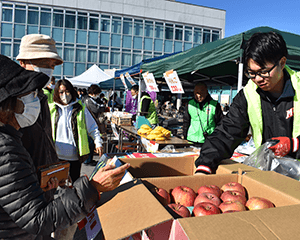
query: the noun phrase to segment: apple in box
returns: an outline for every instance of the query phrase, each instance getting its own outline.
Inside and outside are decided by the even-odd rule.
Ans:
[[[213,204],[217,206],[219,206],[221,202],[221,201],[215,194],[207,192],[202,192],[204,193],[200,193],[196,198],[194,202],[194,206],[195,206],[199,203],[204,202],[208,202]]]
[[[187,207],[184,206],[180,204],[172,203],[167,205],[173,212],[174,212],[184,218],[185,217],[189,217],[191,216],[190,212]]]
[[[171,195],[174,200],[175,203],[185,205],[183,206],[189,207],[187,206],[192,206],[194,205],[194,201],[196,197],[196,192],[195,194],[194,190],[189,187],[185,186],[177,186],[171,191]]]
[[[221,190],[218,186],[214,185],[204,185],[200,187],[197,192],[198,194],[198,195],[204,192],[212,193],[216,195],[217,197],[221,197],[220,196],[222,192]]]
[[[151,190],[154,195],[159,201],[163,206],[165,206],[171,203],[171,200],[170,195],[165,189],[161,188],[154,188]]]
[[[219,208],[222,212],[223,213],[230,211],[232,212],[233,211],[246,211],[246,208],[245,207],[241,202],[237,201],[226,201],[228,202],[224,202],[219,205]]]
[[[193,212],[194,216],[204,216],[209,215],[220,214],[221,212],[219,208],[215,205],[211,203],[207,202],[201,202],[203,203],[199,203],[194,207]]]
[[[226,191],[222,193],[221,197],[220,197],[223,202],[230,201],[240,201],[244,206],[247,200],[245,196],[241,192],[237,191]]]
[[[228,191],[237,191],[241,192],[245,197],[246,195],[245,189],[240,183],[234,182],[230,182],[225,184],[221,187],[221,189],[223,192]]]
[[[256,210],[261,209],[274,208],[274,204],[269,200],[264,198],[258,197],[252,197],[247,201],[245,206],[250,210]]]

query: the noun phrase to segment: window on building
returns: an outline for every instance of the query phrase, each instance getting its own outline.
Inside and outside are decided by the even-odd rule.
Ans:
[[[77,27],[78,29],[82,29],[86,30],[87,28],[87,17],[82,16],[78,16],[77,23]]]
[[[120,47],[121,41],[121,35],[117,34],[112,34],[111,37],[111,46],[116,47]]]
[[[39,14],[37,11],[28,11],[28,24],[38,24]]]
[[[89,32],[88,35],[88,44],[94,45],[98,45],[98,32]]]
[[[57,42],[62,42],[63,40],[63,29],[61,28],[53,28],[52,31],[52,35],[53,39]]]
[[[86,49],[76,49],[76,61],[79,62],[86,62]]]
[[[120,52],[111,52],[111,55],[110,64],[119,65],[120,65]]]
[[[109,46],[110,40],[110,34],[108,33],[100,33],[100,45],[105,46]]]
[[[208,29],[203,29],[203,43],[207,43],[211,41],[211,31]]]
[[[182,42],[175,41],[174,44],[174,52],[177,52],[182,51],[182,46],[183,46]]]
[[[136,49],[142,49],[142,37],[138,37],[134,36],[133,39],[133,48]]]
[[[110,16],[105,15],[101,15],[101,31],[110,32]]]
[[[2,9],[2,21],[12,22],[12,9]]]
[[[132,59],[132,64],[134,65],[140,63],[142,59],[142,55],[140,54],[134,53]]]
[[[99,62],[102,63],[108,63],[108,58],[109,56],[108,52],[100,51],[99,58]]]
[[[64,35],[65,39],[65,42],[74,43],[75,43],[75,30],[69,29],[65,29],[65,37]]]
[[[130,18],[124,18],[123,21],[123,34],[130,35],[132,34],[132,19]]]
[[[184,36],[184,40],[190,42],[192,42],[192,27],[185,27]]]
[[[26,23],[26,10],[15,9],[15,23]]]
[[[25,34],[25,25],[15,24],[14,29],[14,37],[17,38],[22,38]]]
[[[90,18],[89,25],[89,29],[92,30],[98,30],[99,26],[98,28],[99,24],[99,20],[95,18]]]
[[[134,35],[139,36],[143,36],[143,21],[141,20],[135,19],[134,26]]]
[[[85,67],[85,63],[76,63],[75,66],[75,75],[77,76],[83,73],[84,71],[85,73],[86,68]]]
[[[163,23],[157,23],[156,21],[155,26],[155,38],[163,39]]]
[[[63,75],[64,75],[68,77],[68,76],[72,77],[73,75],[74,64],[70,62],[64,62],[63,67]]]
[[[89,50],[88,51],[88,62],[97,63],[97,51]]]
[[[173,52],[173,41],[167,40],[165,40],[164,45],[164,52],[169,53]]]
[[[47,12],[41,12],[40,24],[43,25],[47,26],[51,26],[51,13]],[[55,26],[54,22],[53,25]]]
[[[66,48],[65,46],[64,51],[64,60],[67,61],[74,61],[74,48]]]
[[[64,20],[63,16],[64,18],[63,14],[59,13],[53,13],[53,26],[59,27],[63,27],[63,18]]]
[[[112,22],[112,32],[115,33],[121,33],[121,18],[119,17],[113,17]]]
[[[165,39],[168,39],[173,40],[173,25],[171,24],[166,24],[165,29]]]
[[[153,37],[153,22],[151,21],[145,21],[145,34],[143,34],[147,37]]]
[[[1,54],[7,56],[11,56],[11,44],[5,44],[1,43]]]
[[[144,38],[144,50],[152,51],[153,39],[151,38]]]
[[[183,26],[179,25],[175,25],[175,40],[179,40],[182,41],[183,39]]]
[[[71,11],[66,11],[65,20],[65,27],[68,28],[75,28],[75,15],[71,15]]]
[[[220,36],[220,32],[216,30],[213,30],[212,33],[212,41],[214,41],[219,40]]]
[[[132,44],[132,36],[128,36],[124,35],[122,39],[122,47],[125,48],[131,48]]]
[[[76,41],[76,43],[86,44],[87,38],[87,31],[81,30],[77,30]]]
[[[1,37],[7,37],[11,38],[12,36],[12,24],[6,23],[2,23],[1,26]]]
[[[198,43],[201,44],[202,42],[202,32],[201,28],[194,28],[194,43]]]
[[[121,64],[124,66],[131,66],[131,53],[129,52],[123,52],[122,55],[122,60]]]

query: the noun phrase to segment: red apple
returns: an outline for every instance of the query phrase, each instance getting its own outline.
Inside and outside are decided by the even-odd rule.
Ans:
[[[264,209],[269,208],[274,208],[274,204],[270,201],[267,199],[259,197],[252,197],[247,201],[245,206],[250,210]]]
[[[203,216],[208,215],[219,214],[221,213],[219,208],[215,205],[211,203],[207,202],[201,202],[203,203],[199,203],[194,207],[193,212],[194,216]]]
[[[247,200],[245,196],[240,192],[238,191],[226,191],[224,192],[223,192],[220,198],[223,202],[230,201],[240,201],[244,206]]]
[[[184,206],[180,204],[171,203],[171,204],[166,205],[173,211],[177,214],[181,216],[182,217],[189,217],[191,216],[190,212],[187,207]]]
[[[219,206],[221,202],[221,201],[216,195],[212,193],[204,192],[205,193],[200,193],[196,198],[194,202],[194,206],[195,206],[199,203],[204,202],[209,202],[217,206]]]
[[[152,191],[156,198],[160,201],[163,206],[165,206],[171,203],[171,200],[170,195],[165,189],[161,188],[154,188]]]
[[[175,203],[180,204],[181,204],[187,207],[189,206],[193,206],[195,198],[196,198],[196,194],[193,189],[190,188],[186,186],[177,186],[171,191],[171,195],[173,198]]]
[[[224,213],[225,212],[234,210],[235,211],[245,211],[246,209],[245,207],[241,202],[237,201],[226,201],[228,202],[224,202],[219,205],[220,210]]]
[[[199,194],[205,192],[213,193],[214,194],[218,197],[220,197],[220,196],[222,192],[220,188],[218,186],[214,185],[204,185],[200,187],[197,192]]]
[[[221,189],[223,192],[228,191],[238,191],[242,193],[243,193],[244,196],[246,196],[245,189],[242,185],[236,182],[230,182],[226,184],[224,184],[221,188]]]
[[[240,212],[240,210],[229,210],[222,213],[229,213],[236,212]]]

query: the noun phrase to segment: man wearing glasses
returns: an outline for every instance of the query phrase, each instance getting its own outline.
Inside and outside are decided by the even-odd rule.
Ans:
[[[196,173],[202,173],[209,174],[215,172],[221,160],[231,157],[234,150],[246,137],[248,133],[249,127],[251,127],[256,148],[268,140],[272,139],[276,139],[277,143],[269,148],[278,156],[283,156],[288,155],[293,158],[300,159],[299,143],[300,137],[300,104],[299,100],[300,86],[300,74],[292,70],[285,64],[288,56],[286,44],[282,36],[274,32],[267,33],[255,33],[248,41],[245,48],[243,58],[245,73],[249,80],[246,86],[237,95],[232,103],[228,114],[224,117],[221,125],[217,127],[212,134],[208,136],[201,149],[200,157],[194,162],[197,168]]]

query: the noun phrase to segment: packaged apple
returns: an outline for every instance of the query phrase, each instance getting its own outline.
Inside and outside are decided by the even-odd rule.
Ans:
[[[272,208],[276,206],[269,200],[258,196],[254,196],[248,199],[247,189],[241,184],[237,182],[229,182],[219,187],[216,185],[200,185],[196,193],[191,187],[182,185],[168,191],[162,188],[154,188],[150,190],[153,194],[174,218],[187,217],[196,217],[217,214],[228,213],[261,209]]]

